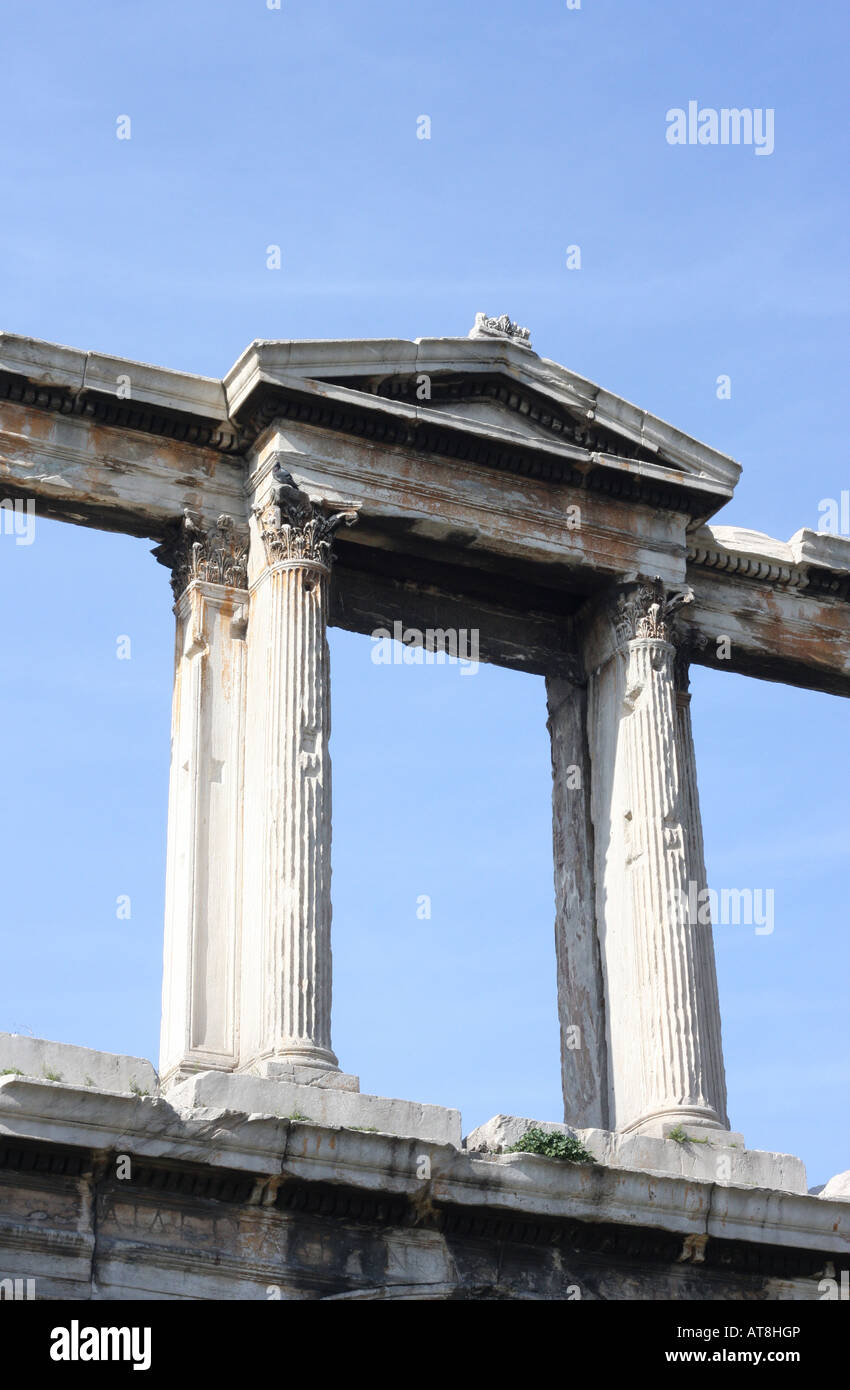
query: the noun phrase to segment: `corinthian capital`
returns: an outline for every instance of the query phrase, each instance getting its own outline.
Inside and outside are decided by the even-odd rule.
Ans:
[[[175,597],[179,597],[186,587],[195,580],[242,589],[247,587],[247,538],[238,533],[233,518],[225,514],[219,516],[213,528],[205,529],[198,513],[186,508],[180,521],[174,524],[170,533],[153,552],[158,561],[172,568],[172,587]]]
[[[285,563],[329,571],[333,557],[332,547],[334,534],[342,524],[350,526],[357,520],[357,511],[349,510],[328,514],[315,505],[309,497],[297,487],[290,475],[276,464],[273,473],[275,483],[265,505],[254,509],[269,566]]]
[[[675,639],[673,615],[683,604],[691,602],[693,596],[690,587],[672,590],[667,589],[659,577],[651,582],[643,582],[620,591],[612,603],[610,614],[619,644],[638,639],[651,640],[673,643]]]

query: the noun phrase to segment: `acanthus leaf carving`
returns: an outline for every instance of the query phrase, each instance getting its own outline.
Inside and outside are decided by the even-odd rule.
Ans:
[[[654,581],[645,581],[619,592],[609,612],[619,644],[634,640],[654,640],[674,644],[676,637],[674,615],[681,606],[692,601],[693,593],[689,586],[669,591],[660,578],[656,577]]]
[[[358,519],[356,510],[350,509],[328,514],[297,486],[290,474],[275,464],[272,474],[275,481],[267,503],[254,509],[269,566],[285,563],[329,571],[333,558],[333,537],[341,525],[351,526]]]
[[[153,552],[158,561],[172,569],[172,588],[176,599],[193,580],[240,589],[247,588],[247,564],[248,550],[247,539],[238,532],[233,518],[227,514],[221,514],[213,527],[205,529],[198,512],[186,507],[182,517],[173,527],[171,532]]]

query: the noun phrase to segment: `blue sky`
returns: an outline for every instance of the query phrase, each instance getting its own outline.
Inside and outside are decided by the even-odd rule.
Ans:
[[[738,458],[745,469],[734,500],[718,518],[786,539],[801,526],[818,527],[818,503],[850,487],[841,402],[848,368],[846,7],[723,1],[706,7],[585,0],[577,12],[560,3],[283,0],[280,12],[257,0],[59,4],[6,0],[0,166],[0,329],[219,376],[252,338],[465,335],[479,309],[530,325],[535,348]],[[550,780],[543,680],[486,667],[466,678],[455,668],[373,666],[368,639],[333,632],[335,1048],[365,1090],[460,1106],[467,1129],[498,1112],[560,1118],[550,838]],[[140,541],[42,522],[32,547],[0,535],[6,661],[0,663],[4,941],[0,1028],[157,1058],[172,634],[168,577]],[[850,1166],[850,1021],[848,981],[848,708],[836,698],[697,670],[692,699],[711,884],[776,889],[775,932],[721,926],[716,933],[731,1119],[750,1145],[800,1154],[814,1184]],[[670,147],[665,138],[667,109],[699,104],[775,109],[775,152],[759,158],[752,147]],[[115,918],[117,895],[131,895],[132,919]],[[582,269],[566,270],[565,247],[578,244]],[[281,270],[266,269],[267,245],[281,246]],[[716,399],[717,375],[731,376],[731,400]],[[416,918],[418,895],[432,897],[431,921]],[[132,660],[116,660],[116,640],[131,637]],[[116,139],[118,116],[130,115],[132,139]],[[431,140],[415,138],[421,114],[431,117]]]

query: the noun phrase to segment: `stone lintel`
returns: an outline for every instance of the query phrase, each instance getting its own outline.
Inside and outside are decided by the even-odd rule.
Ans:
[[[586,470],[563,482],[550,481],[539,467],[520,483],[498,468],[484,466],[461,450],[445,458],[412,440],[377,442],[293,418],[274,420],[248,460],[250,484],[258,493],[275,462],[291,474],[300,489],[333,510],[359,500],[359,520],[351,543],[404,554],[413,553],[510,578],[523,577],[554,591],[587,593],[601,583],[634,572],[660,577],[671,584],[684,582],[689,505],[671,496],[665,508],[654,494],[629,496],[589,488]],[[641,474],[630,468],[626,477],[636,487]],[[660,469],[666,488],[672,475]]]

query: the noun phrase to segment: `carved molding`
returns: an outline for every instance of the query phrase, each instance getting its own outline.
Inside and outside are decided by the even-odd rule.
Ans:
[[[688,547],[688,564],[704,570],[714,570],[778,588],[824,595],[846,601],[850,598],[850,578],[847,574],[807,560],[805,564],[785,564],[780,561],[732,552],[725,546],[712,544],[699,535]]]
[[[220,515],[214,527],[205,530],[198,513],[186,508],[181,519],[175,526],[173,532],[152,552],[159,562],[172,568],[172,588],[176,599],[195,580],[240,589],[247,588],[247,563],[248,551],[247,538],[238,532],[233,518],[226,514]]]
[[[9,371],[0,370],[0,399],[27,405],[57,413],[95,421],[106,426],[142,432],[176,440],[199,449],[209,449],[228,454],[241,454],[250,445],[233,422],[195,416],[188,418],[179,409],[155,406],[135,399],[122,400],[110,393],[53,384],[35,384]]]
[[[469,335],[471,337],[501,337],[530,348],[530,330],[512,321],[507,314],[496,317],[490,317],[482,312],[477,312],[475,318],[474,326]]]
[[[306,416],[304,404],[287,398],[285,388],[266,385],[264,397],[250,418],[250,434],[255,437],[277,419],[308,420],[325,428],[456,458],[468,459],[512,472],[555,479],[602,492],[614,491],[619,495],[647,495],[651,489],[658,505],[672,505],[663,501],[667,488],[654,495],[660,484],[638,474],[618,475],[616,484],[604,478],[605,469],[577,472],[573,461],[551,457],[544,461],[524,458],[521,449],[510,450],[479,435],[469,435],[431,417],[427,429],[393,417],[366,417],[349,402],[343,410],[337,403],[313,396]],[[497,372],[440,371],[431,377],[432,403],[436,406],[481,399],[496,401],[562,441],[592,453],[619,458],[632,458],[666,466],[663,457],[617,432],[613,423],[595,421],[592,398],[562,408],[538,391],[521,388],[516,381],[500,378]],[[327,377],[328,384],[342,385],[383,399],[416,401],[416,376],[408,372],[395,375]]]

